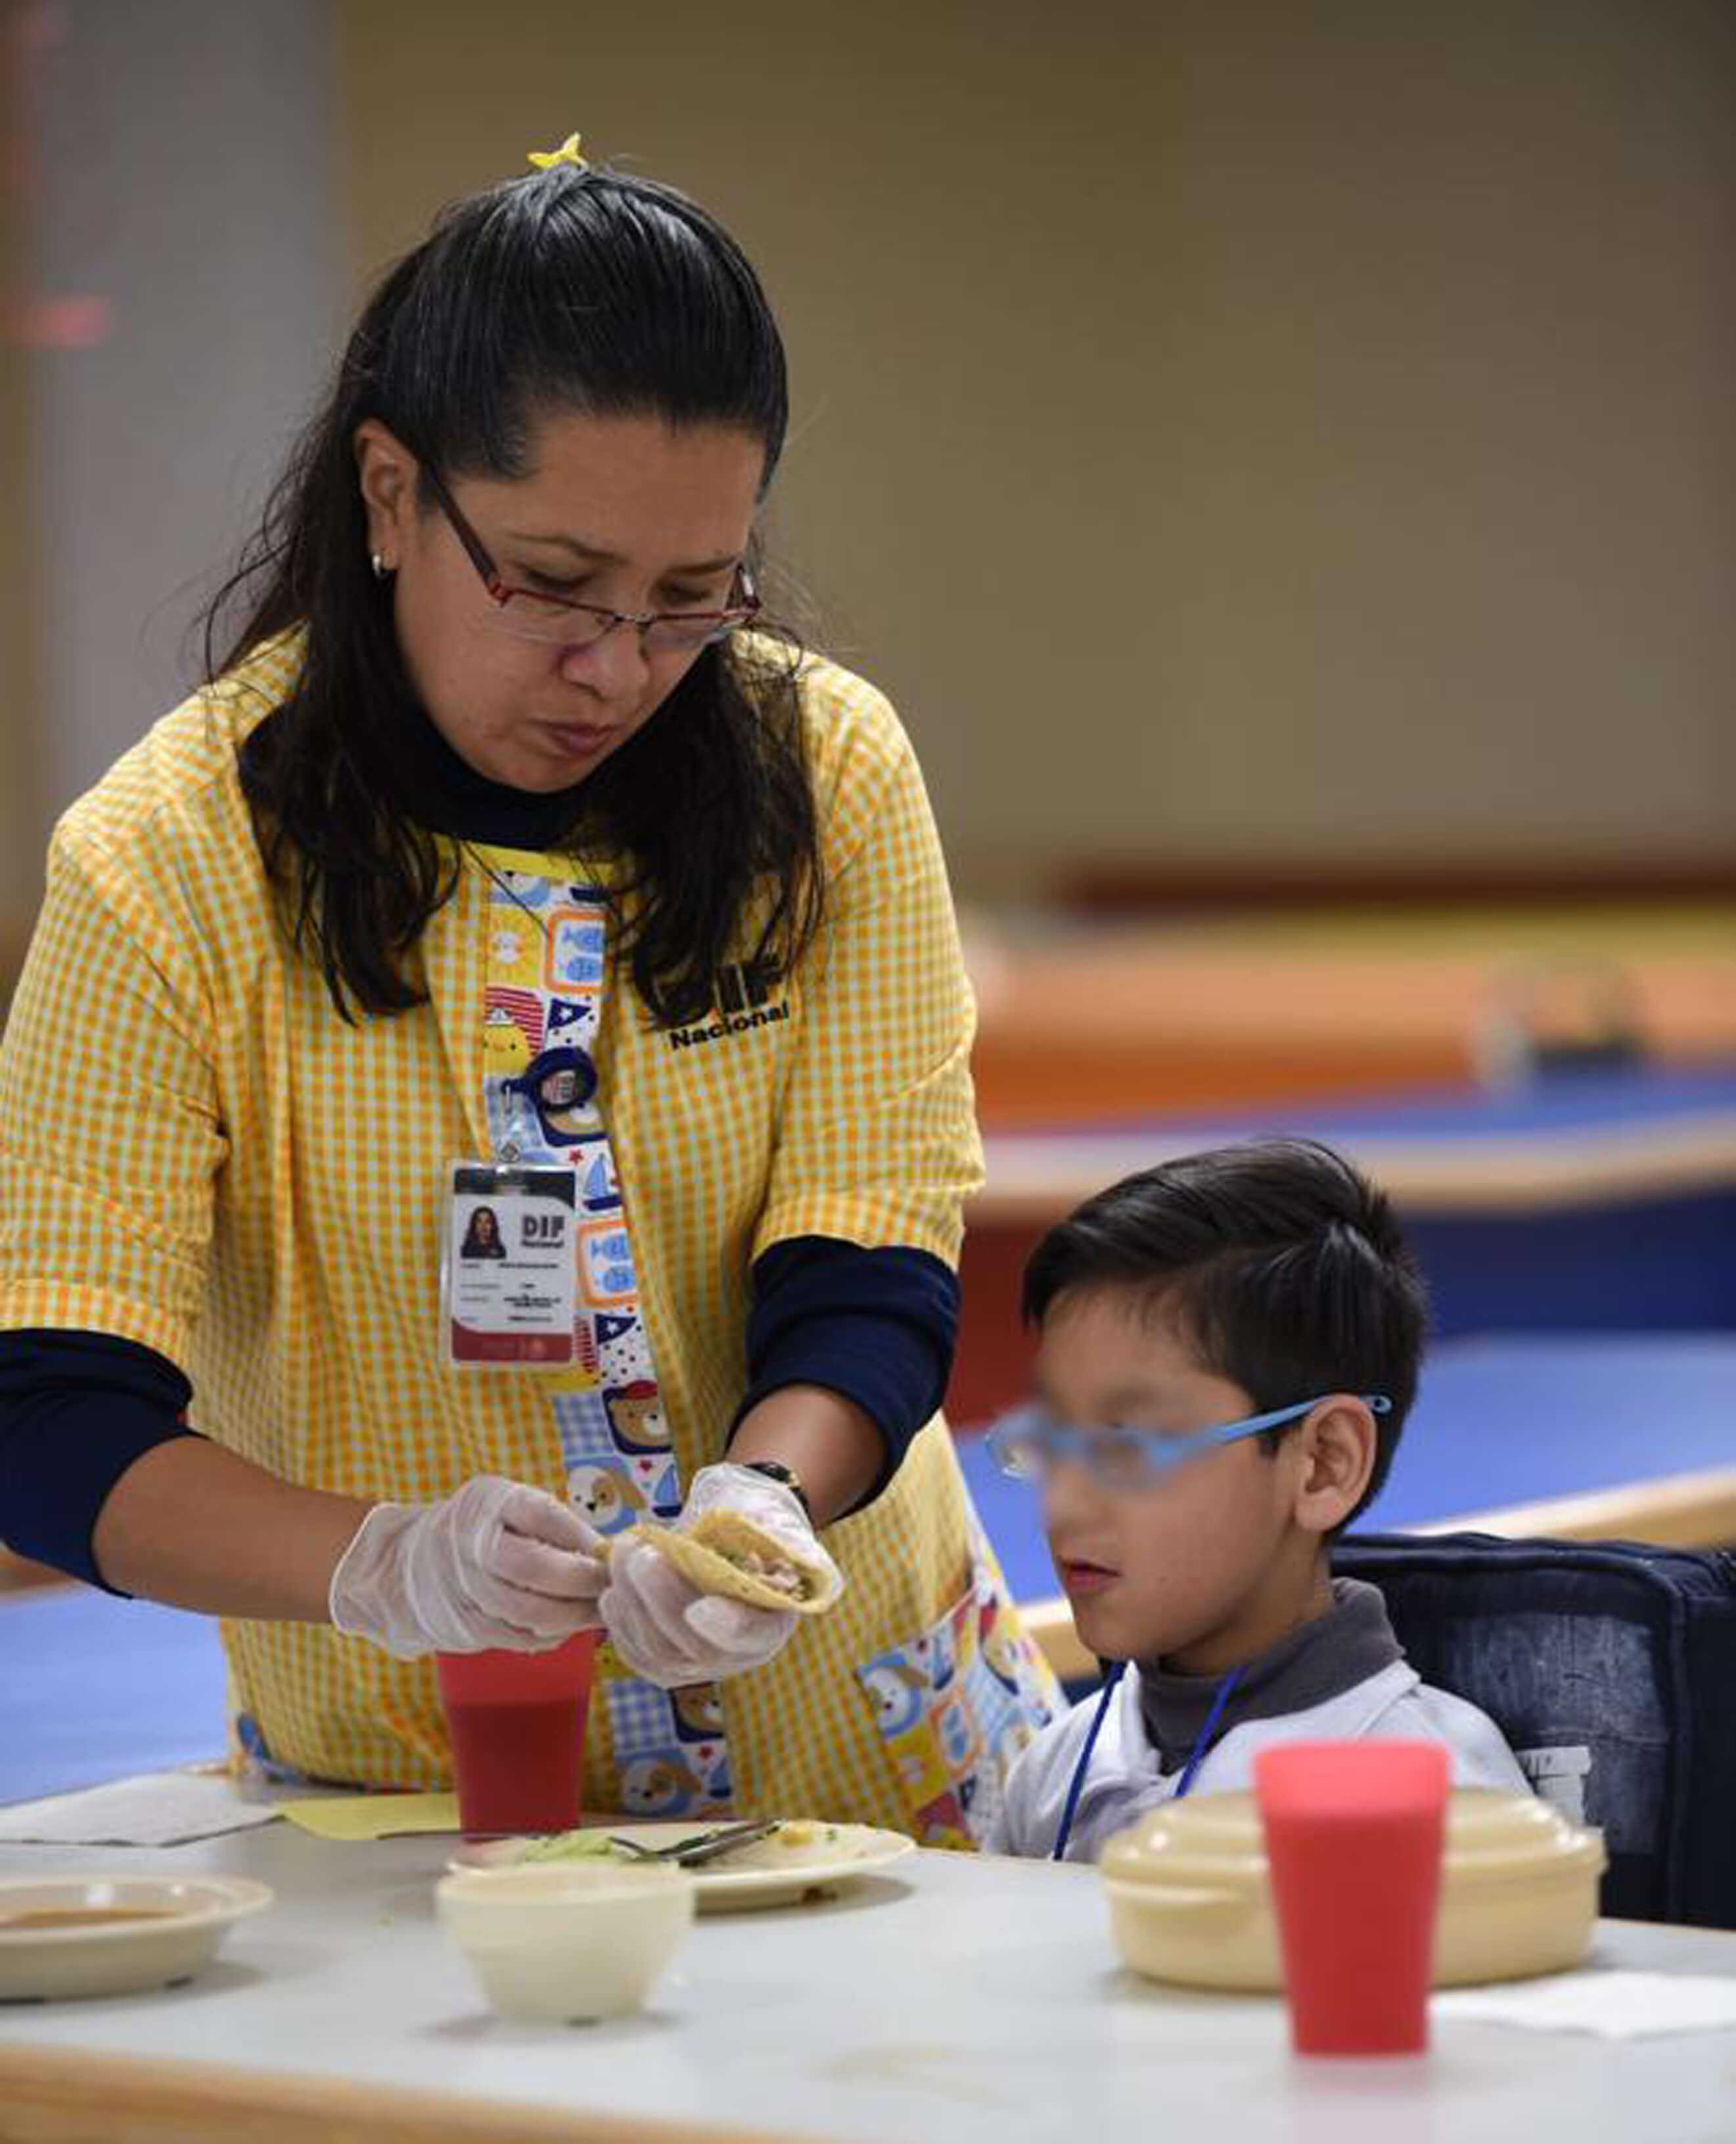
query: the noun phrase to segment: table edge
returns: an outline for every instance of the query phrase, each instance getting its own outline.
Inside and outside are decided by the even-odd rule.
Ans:
[[[0,2044],[0,2102],[7,2144],[66,2144],[100,2135],[107,2144],[160,2144],[171,2135],[181,2144],[232,2144],[244,2121],[249,2144],[822,2144],[806,2132],[707,2124],[568,2107],[550,2107],[477,2095],[177,2058],[134,2056],[24,2042]]]

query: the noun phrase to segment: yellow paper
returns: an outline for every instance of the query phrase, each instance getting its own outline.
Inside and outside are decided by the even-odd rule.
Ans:
[[[277,1813],[305,1830],[321,1839],[350,1842],[375,1840],[392,1834],[455,1832],[459,1829],[456,1794],[452,1793],[424,1792],[399,1794],[384,1793],[290,1800],[276,1804]]]

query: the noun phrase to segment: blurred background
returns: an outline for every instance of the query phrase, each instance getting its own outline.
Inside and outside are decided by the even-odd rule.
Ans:
[[[990,1172],[971,1233],[955,1418],[976,1422],[1015,1394],[1023,1372],[1011,1291],[1034,1230],[1114,1172],[1217,1135],[1285,1127],[1337,1137],[1384,1175],[1419,1235],[1447,1344],[1535,1349],[1476,1357],[1502,1393],[1532,1374],[1572,1408],[1736,1411],[1736,13],[1724,0],[885,0],[870,8],[775,0],[600,10],[541,0],[500,9],[394,0],[2,0],[0,402],[0,979],[28,932],[52,818],[193,682],[187,624],[249,523],[368,285],[440,206],[581,128],[588,152],[672,181],[717,211],[761,267],[789,337],[796,420],[771,516],[777,553],[817,607],[830,649],[889,691],[915,737],[946,842],[982,1008],[978,1073]],[[1736,1476],[1715,1523],[1736,1537]]]

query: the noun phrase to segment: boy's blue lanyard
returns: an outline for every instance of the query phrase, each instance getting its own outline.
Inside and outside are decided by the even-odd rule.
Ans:
[[[1058,1862],[1063,1860],[1074,1823],[1077,1807],[1104,1717],[1124,1674],[1125,1662],[1117,1662],[1109,1673],[1080,1755],[1071,1778],[1051,1859]],[[1224,1710],[1242,1673],[1242,1665],[1232,1668],[1221,1682],[1185,1765],[1173,1799],[1187,1796],[1210,1746]]]

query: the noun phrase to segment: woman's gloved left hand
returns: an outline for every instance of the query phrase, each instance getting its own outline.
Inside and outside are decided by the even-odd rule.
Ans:
[[[796,1620],[794,1615],[701,1593],[653,1548],[634,1543],[611,1556],[608,1586],[598,1603],[602,1620],[621,1659],[637,1675],[665,1689],[719,1680],[766,1664],[788,1642]],[[830,1573],[835,1569],[796,1493],[786,1486],[743,1466],[723,1462],[696,1473],[676,1528],[686,1531],[706,1513],[727,1511],[740,1515],[776,1539],[803,1563]]]

